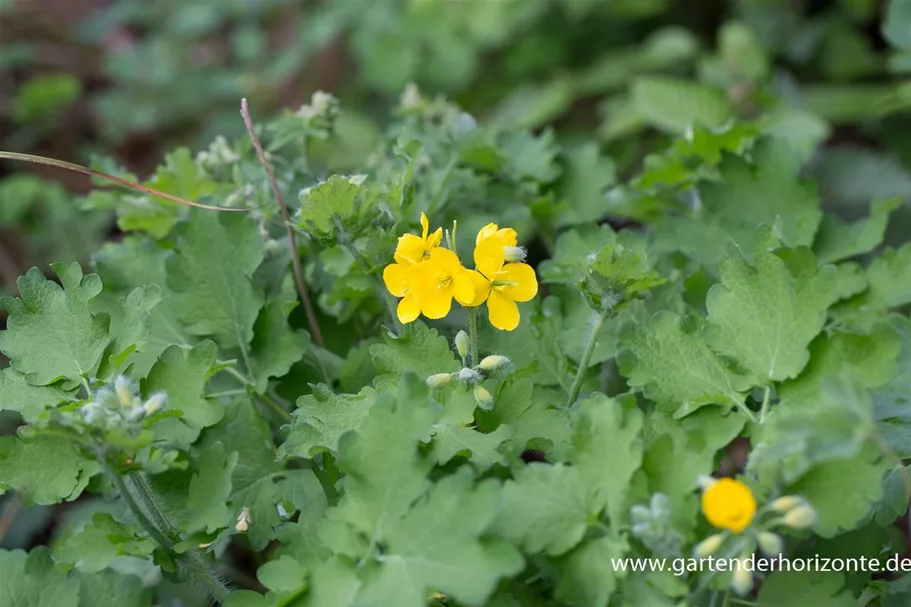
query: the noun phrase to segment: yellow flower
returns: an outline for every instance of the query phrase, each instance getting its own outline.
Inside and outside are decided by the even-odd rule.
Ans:
[[[385,267],[383,274],[383,278],[387,288],[394,296],[402,298],[397,306],[397,315],[401,323],[410,323],[418,317],[421,311],[420,305],[413,289],[409,288],[409,284],[412,280],[414,266],[424,261],[429,255],[431,251],[439,246],[442,240],[442,228],[438,228],[433,234],[429,234],[429,220],[422,211],[421,215],[422,235],[406,234],[399,238],[394,256],[396,262]]]
[[[420,220],[422,227],[422,236],[418,236],[413,234],[405,234],[399,238],[394,256],[396,262],[401,265],[408,265],[418,263],[424,259],[432,249],[439,247],[443,236],[443,232],[442,228],[437,228],[435,232],[429,235],[429,221],[426,215],[422,211]]]
[[[743,483],[737,480],[729,478],[722,478],[707,488],[702,495],[702,510],[710,524],[717,528],[730,530],[736,533],[740,533],[750,525],[756,513],[756,502],[751,490]]]
[[[403,265],[394,263],[389,265],[384,269],[383,276],[384,282],[387,288],[394,296],[403,298],[399,301],[397,309],[397,316],[400,322],[406,324],[415,320],[420,314],[420,305],[413,290],[409,288],[409,283],[419,264]]]
[[[475,289],[475,296],[469,307],[477,306],[487,301],[490,323],[500,330],[511,331],[518,326],[520,315],[516,302],[530,301],[537,293],[538,286],[534,270],[525,263],[505,263],[505,251],[507,247],[515,247],[517,243],[517,233],[511,228],[500,229],[496,224],[491,223],[481,229],[478,234],[474,254],[475,263],[478,271],[471,274]]]
[[[461,304],[466,306],[472,302],[475,296],[475,289],[472,272],[463,267],[455,253],[447,249],[438,247],[431,249],[426,260],[411,267],[407,278],[408,294],[416,298],[423,316],[432,319],[444,318],[450,311],[453,297]]]

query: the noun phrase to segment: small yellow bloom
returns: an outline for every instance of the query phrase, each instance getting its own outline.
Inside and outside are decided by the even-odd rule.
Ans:
[[[397,309],[397,314],[399,321],[406,324],[412,322],[419,316],[421,309],[418,300],[409,284],[419,264],[404,265],[393,263],[384,268],[383,277],[386,287],[394,296],[402,298],[399,302]]]
[[[409,265],[418,263],[424,259],[432,249],[439,247],[443,236],[443,232],[442,228],[437,228],[435,232],[429,235],[429,221],[426,215],[422,211],[420,221],[422,228],[422,234],[420,237],[413,234],[405,234],[399,238],[394,256],[396,263],[403,265]]]
[[[408,293],[416,298],[422,314],[431,319],[439,319],[445,317],[450,311],[453,297],[462,305],[469,305],[475,299],[475,286],[470,271],[462,266],[456,254],[450,250],[438,247],[431,250],[426,260],[412,267],[407,278]]]
[[[516,302],[530,301],[537,293],[538,286],[534,270],[525,263],[506,263],[505,254],[508,247],[516,247],[517,237],[515,230],[508,228],[500,228],[495,224],[490,223],[478,232],[474,254],[475,263],[478,271],[471,274],[475,284],[475,296],[470,306],[478,306],[487,301],[490,323],[500,330],[511,331],[518,326],[520,315]]]
[[[702,495],[702,510],[710,524],[717,528],[730,530],[736,533],[740,533],[750,525],[756,513],[756,502],[751,490],[742,482],[729,478],[722,478],[705,490]]]

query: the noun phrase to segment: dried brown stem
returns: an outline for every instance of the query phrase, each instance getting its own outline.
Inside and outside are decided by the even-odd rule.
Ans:
[[[324,342],[311,301],[308,288],[304,280],[300,262],[297,241],[294,230],[291,224],[289,212],[277,183],[273,170],[266,158],[264,149],[255,131],[250,114],[246,98],[242,98],[241,103],[241,114],[250,137],[258,156],[260,162],[266,173],[275,198],[281,210],[288,236],[291,250],[291,260],[297,289],[306,313],[310,330],[314,340],[320,347],[324,346]]]

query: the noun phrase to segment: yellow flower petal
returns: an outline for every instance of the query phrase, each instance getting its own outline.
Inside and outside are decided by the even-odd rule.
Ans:
[[[399,237],[394,257],[396,262],[402,265],[414,264],[419,262],[423,259],[425,251],[425,240],[413,234],[405,234]]]
[[[474,259],[477,269],[485,276],[490,278],[501,269],[505,261],[505,255],[504,248],[496,238],[486,238],[477,245],[474,251]]]
[[[519,309],[515,303],[495,290],[491,290],[487,302],[488,307],[489,319],[492,325],[498,329],[506,331],[512,331],[518,326],[520,319]]]
[[[422,293],[419,298],[421,311],[428,319],[440,319],[445,317],[449,312],[451,308],[452,298],[452,287],[441,289],[428,289]]]
[[[701,502],[702,510],[710,524],[717,528],[730,530],[736,533],[740,533],[750,525],[756,513],[756,501],[749,487],[740,481],[730,478],[721,478],[703,492]]]
[[[420,315],[421,307],[417,298],[412,296],[407,296],[400,300],[397,309],[397,316],[400,322],[406,324],[414,321]]]
[[[486,239],[491,236],[497,232],[498,228],[497,224],[489,223],[480,229],[477,235],[476,240],[476,245],[481,243],[481,241]]]
[[[463,269],[457,255],[451,250],[443,248],[434,248],[429,251],[428,263],[435,265],[444,271],[450,276]]]
[[[427,238],[425,245],[426,250],[430,250],[439,246],[442,241],[443,235],[443,228],[437,228],[437,230]]]
[[[516,284],[496,287],[501,293],[513,301],[524,302],[531,300],[537,294],[538,286],[535,273],[532,267],[523,263],[511,263],[506,265],[492,278],[496,281],[504,281]]]
[[[486,301],[491,289],[491,283],[485,277],[475,270],[466,270],[468,276],[472,282],[474,287],[474,299],[468,304],[461,304],[467,307],[475,307],[480,305]]]
[[[452,291],[455,298],[462,306],[470,306],[473,302],[475,298],[475,283],[468,271],[463,269],[452,276]]]
[[[383,272],[383,279],[386,286],[390,293],[397,297],[402,297],[405,293],[407,289],[407,284],[406,280],[407,272],[404,266],[394,263],[386,266]]]
[[[420,223],[422,227],[422,240],[426,241],[428,236],[429,228],[429,220],[422,210],[420,219]]]

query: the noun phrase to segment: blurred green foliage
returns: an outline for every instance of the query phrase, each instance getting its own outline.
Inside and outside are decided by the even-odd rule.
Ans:
[[[716,128],[735,118],[753,120],[759,131],[789,139],[807,154],[828,203],[851,207],[877,196],[909,194],[911,143],[899,134],[908,127],[911,102],[911,4],[905,0],[708,0],[450,0],[290,0],[234,1],[112,0],[74,9],[69,21],[42,13],[42,3],[0,4],[0,23],[6,32],[0,43],[3,148],[87,163],[94,154],[112,155],[127,166],[146,173],[165,152],[182,145],[195,153],[220,136],[243,135],[238,99],[247,96],[255,114],[265,116],[307,100],[314,89],[331,90],[347,110],[337,127],[353,147],[343,152],[352,167],[372,147],[387,113],[410,82],[427,95],[444,94],[494,129],[556,127],[555,137],[593,142],[567,159],[566,188],[573,189],[573,174],[610,166],[610,174],[631,175],[644,164],[680,161],[651,159],[648,154],[693,125]],[[14,202],[43,206],[39,213],[70,221],[54,185],[35,183],[28,187],[49,189]],[[618,189],[614,210],[629,206]],[[18,264],[25,267],[43,259],[29,255]],[[88,230],[86,238],[103,237],[103,231]],[[17,230],[7,219],[3,230]],[[73,52],[69,63],[58,56]]]

